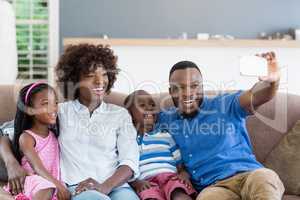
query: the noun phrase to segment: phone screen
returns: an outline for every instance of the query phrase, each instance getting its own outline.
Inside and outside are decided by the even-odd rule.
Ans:
[[[263,76],[267,76],[268,72],[268,64],[266,59],[261,57],[255,56],[244,56],[239,59],[240,70],[240,74],[243,76],[258,76],[256,77]]]

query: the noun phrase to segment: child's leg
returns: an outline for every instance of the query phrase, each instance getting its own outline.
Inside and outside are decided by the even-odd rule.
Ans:
[[[152,183],[151,188],[144,190],[138,194],[141,200],[165,200],[164,196],[161,191],[161,190],[158,185],[153,182]]]
[[[44,189],[39,191],[33,196],[32,200],[51,200],[54,193],[54,189],[52,188],[48,188],[50,189]]]
[[[167,200],[190,200],[194,199],[191,197],[196,193],[195,189],[187,185],[179,179],[175,173],[164,173],[159,176],[159,179],[161,183],[162,190],[164,193]]]
[[[183,189],[179,188],[175,189],[171,194],[171,200],[192,200],[192,198],[188,195],[186,193]]]
[[[40,176],[36,175],[26,176],[24,187],[24,193],[29,199],[36,200],[51,200],[55,192],[55,185],[51,182]]]

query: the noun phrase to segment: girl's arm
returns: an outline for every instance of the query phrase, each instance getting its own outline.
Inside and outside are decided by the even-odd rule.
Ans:
[[[36,174],[42,177],[55,184],[56,186],[61,183],[56,179],[47,171],[37,153],[35,150],[34,145],[35,147],[35,139],[29,134],[25,132],[23,133],[22,133],[20,137],[19,142],[20,149],[29,162]]]
[[[20,137],[19,141],[20,149],[26,157],[31,165],[33,169],[36,173],[37,174],[42,177],[53,183],[56,187],[58,191],[58,199],[63,200],[69,200],[71,196],[71,194],[70,193],[60,181],[56,179],[47,171],[38,155],[34,148],[35,144],[35,142],[34,138],[30,135],[28,133],[24,132]]]

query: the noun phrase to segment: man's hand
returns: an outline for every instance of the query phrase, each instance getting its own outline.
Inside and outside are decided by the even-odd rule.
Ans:
[[[16,195],[23,192],[24,191],[24,187],[25,177],[28,175],[26,171],[21,167],[19,163],[14,161],[15,162],[8,163],[7,167],[8,179],[9,187],[13,195]]]
[[[137,193],[139,193],[145,190],[149,189],[154,185],[151,185],[151,183],[147,181],[143,180],[137,180],[135,181],[131,184],[133,188],[134,188]]]
[[[266,59],[268,63],[268,74],[267,76],[263,76],[259,77],[259,80],[271,83],[278,82],[280,79],[280,72],[278,64],[275,53],[273,52],[267,52],[269,53],[265,53],[258,55],[256,56],[258,56]]]
[[[279,86],[280,76],[280,72],[278,64],[275,53],[273,52],[267,52],[269,53],[265,53],[255,56],[259,56],[264,58],[267,59],[268,67],[268,75],[259,77],[259,82],[254,85],[251,89],[243,92],[244,93],[240,95],[240,103],[241,107],[242,107],[250,113],[254,113],[255,110],[260,106],[269,101],[275,96]]]
[[[81,193],[82,192],[89,190],[96,190],[101,193],[107,195],[112,191],[112,189],[109,185],[104,183],[102,184],[99,183],[95,180],[91,178],[89,178],[79,183],[79,184],[75,190],[75,195],[77,195]]]

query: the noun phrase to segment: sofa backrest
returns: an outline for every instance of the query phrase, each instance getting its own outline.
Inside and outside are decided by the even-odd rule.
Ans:
[[[261,162],[263,162],[272,149],[278,144],[284,135],[286,133],[290,130],[296,121],[300,119],[300,96],[296,95],[282,93],[278,93],[273,100],[260,107],[255,115],[251,116],[247,119],[247,126],[253,146],[256,157]],[[13,120],[16,108],[17,95],[20,87],[11,85],[7,86],[2,85],[0,88],[0,124],[6,121]],[[163,93],[154,95],[155,100],[162,109],[173,105],[171,98],[167,93]],[[113,92],[105,98],[106,102],[118,105],[123,106],[123,102],[126,97],[126,94]],[[213,97],[219,93],[216,91],[208,91],[204,93],[206,96]]]
[[[13,119],[16,111],[17,94],[19,90],[14,86],[12,85],[0,85],[0,124],[1,124],[6,121]]]

